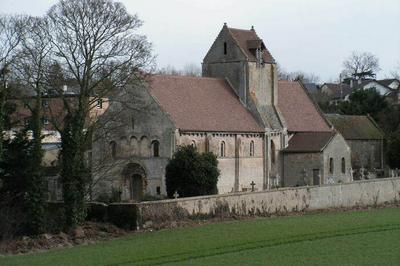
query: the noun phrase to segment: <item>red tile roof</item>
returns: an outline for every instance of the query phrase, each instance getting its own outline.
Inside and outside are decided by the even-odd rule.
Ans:
[[[247,30],[231,28],[227,28],[245,54],[250,61],[255,61],[257,60],[254,52],[253,52],[249,49],[254,48],[254,43],[260,42],[264,44],[260,38],[258,36],[254,30]],[[263,44],[263,58],[265,62],[270,63],[274,63],[275,61],[274,59],[266,47]]]
[[[233,90],[224,79],[197,77],[193,77],[162,75],[154,75],[149,77],[149,90],[152,95],[166,112],[170,115],[177,128],[187,131],[210,131],[233,132],[264,132],[263,128],[260,127],[251,114],[240,102]]]
[[[278,106],[282,114],[290,132],[325,132],[332,131],[328,123],[319,111],[305,90],[299,82],[279,81],[278,84]]]
[[[287,148],[282,151],[287,152],[321,152],[331,140],[335,135],[337,133],[330,131],[332,132],[303,132],[297,133],[289,140],[289,144]]]

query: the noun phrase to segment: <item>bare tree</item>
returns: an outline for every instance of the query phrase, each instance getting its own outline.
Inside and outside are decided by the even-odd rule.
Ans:
[[[124,6],[120,3],[109,0],[61,0],[58,4],[54,5],[48,13],[49,25],[49,40],[54,47],[55,59],[67,77],[75,80],[78,85],[78,95],[74,107],[69,101],[64,100],[66,115],[61,133],[62,142],[61,159],[61,181],[63,185],[63,193],[66,209],[67,225],[74,226],[83,220],[85,211],[84,204],[84,198],[87,181],[88,169],[84,154],[90,144],[92,130],[91,123],[88,119],[91,109],[95,107],[97,101],[113,92],[118,90],[134,79],[140,79],[139,71],[151,67],[153,60],[151,53],[151,45],[144,36],[135,32],[142,24],[138,17],[128,14]]]
[[[13,61],[15,59],[15,55],[23,35],[23,24],[18,16],[8,16],[0,15],[0,160],[2,156],[3,144],[3,133],[4,127],[5,111],[6,99],[8,91],[8,80],[10,73],[10,65]]]
[[[13,63],[13,71],[17,81],[23,88],[35,93],[33,103],[30,102],[31,96],[26,103],[31,112],[30,127],[33,133],[33,146],[30,158],[31,161],[29,169],[30,175],[28,181],[27,202],[30,215],[29,223],[31,232],[36,234],[41,232],[43,227],[44,206],[43,197],[44,194],[42,164],[43,153],[42,146],[42,122],[43,118],[42,101],[42,96],[46,90],[46,78],[48,70],[50,66],[50,58],[52,50],[52,45],[47,39],[47,20],[40,18],[30,17],[23,20],[26,30],[21,42],[21,48],[19,53]]]
[[[278,78],[279,80],[294,81],[301,81],[305,83],[318,83],[320,80],[319,76],[316,75],[312,73],[306,73],[302,71],[287,72],[284,68],[281,67],[281,65],[277,64],[277,72]]]
[[[397,64],[397,65],[393,71],[391,73],[392,77],[400,80],[400,60]]]
[[[183,74],[183,75],[188,76],[193,76],[200,77],[202,75],[202,71],[200,66],[198,64],[192,63],[188,63],[186,64],[185,64],[182,70]]]
[[[167,65],[167,66],[162,68],[157,71],[158,74],[168,75],[187,76],[195,76],[199,77],[202,75],[202,71],[200,66],[194,63],[188,63],[184,65],[182,69],[178,69],[171,65]]]
[[[375,77],[376,73],[380,70],[379,64],[379,60],[376,56],[371,53],[367,52],[361,52],[353,51],[351,55],[344,60],[343,65],[344,68],[343,73],[348,77],[354,77],[360,79],[367,77]]]

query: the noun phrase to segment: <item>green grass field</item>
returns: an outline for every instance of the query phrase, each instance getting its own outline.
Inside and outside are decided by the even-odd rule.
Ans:
[[[152,265],[156,264],[179,265],[359,265],[400,265],[400,208],[395,208],[369,210],[271,218],[263,218],[206,225],[190,228],[184,228],[139,234],[97,244],[28,255],[6,257],[0,258],[0,265],[118,265]]]

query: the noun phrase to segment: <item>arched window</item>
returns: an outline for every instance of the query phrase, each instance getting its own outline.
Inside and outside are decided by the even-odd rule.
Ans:
[[[109,144],[110,148],[110,150],[112,158],[114,158],[115,160],[116,156],[116,153],[117,145],[115,141],[111,141]]]
[[[251,141],[250,144],[250,155],[251,157],[254,156],[254,141]]]
[[[196,149],[197,147],[195,140],[192,140],[191,145],[192,146]]]
[[[152,143],[152,152],[154,157],[159,157],[159,141],[155,140]]]
[[[220,157],[225,157],[225,143],[223,140],[220,145]]]
[[[334,168],[334,163],[333,158],[330,158],[329,161],[329,173],[332,174],[333,174]]]
[[[345,158],[343,157],[342,156],[341,165],[341,169],[343,174],[345,174],[346,168]]]
[[[224,42],[224,55],[228,54],[227,53],[227,44],[228,43]]]
[[[139,144],[137,138],[135,136],[131,136],[130,141],[130,149],[131,149],[130,153],[132,156],[137,155],[139,155]]]
[[[131,129],[134,130],[135,126],[135,121],[134,117],[131,117]]]
[[[276,154],[275,145],[273,141],[271,140],[270,144],[271,148],[270,146],[271,150],[271,162],[274,163],[276,162]]]

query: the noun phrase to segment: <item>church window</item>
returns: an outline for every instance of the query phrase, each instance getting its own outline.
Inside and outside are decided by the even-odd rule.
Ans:
[[[158,187],[157,185],[156,190],[157,195],[160,195],[161,193],[161,189],[159,185]]]
[[[225,157],[225,143],[223,140],[220,145],[220,157]]]
[[[159,157],[159,141],[155,140],[152,142],[152,146],[153,156],[155,157]]]
[[[133,131],[135,127],[135,121],[134,117],[131,117],[131,127]]]
[[[227,53],[227,44],[228,43],[224,42],[224,55],[228,54]]]
[[[98,99],[97,102],[96,106],[98,109],[102,109],[103,107],[103,100],[102,99]]]
[[[112,158],[115,159],[116,157],[116,153],[117,145],[115,141],[111,141],[110,144],[110,149]]]
[[[274,163],[276,162],[276,151],[274,142],[271,140],[270,145],[271,145],[270,149],[271,147],[271,162]]]
[[[330,158],[329,161],[329,173],[332,174],[333,174],[334,168],[334,163],[333,158]]]
[[[343,156],[342,158],[341,166],[342,170],[343,175],[344,174],[346,170],[345,159]]]
[[[191,145],[192,146],[196,149],[197,147],[195,140],[192,140]]]
[[[250,155],[251,157],[254,156],[254,141],[251,141],[250,144]]]

